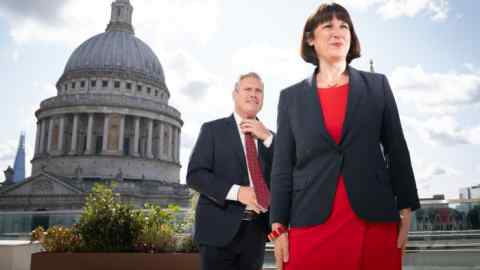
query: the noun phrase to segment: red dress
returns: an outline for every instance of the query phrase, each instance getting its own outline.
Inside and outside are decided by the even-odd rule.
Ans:
[[[324,224],[306,227],[292,227],[289,231],[289,261],[285,264],[284,269],[289,270],[384,270],[401,270],[401,250],[396,247],[398,222],[371,222],[360,219],[352,210],[344,183],[344,177],[340,175],[338,181],[331,214]],[[318,89],[318,93],[324,118],[325,127],[329,134],[338,144],[340,140],[346,109],[349,85],[347,84],[342,86]]]

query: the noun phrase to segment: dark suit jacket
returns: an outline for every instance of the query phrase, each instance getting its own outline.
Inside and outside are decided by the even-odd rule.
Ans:
[[[306,226],[320,224],[326,220],[330,213],[339,175],[343,175],[350,203],[355,213],[361,218],[371,221],[399,221],[399,209],[408,208],[419,209],[419,201],[408,149],[404,138],[395,100],[385,75],[365,72],[348,67],[349,79],[349,92],[346,116],[342,132],[341,142],[338,146],[327,132],[323,120],[322,112],[317,93],[315,71],[312,76],[282,91],[279,98],[277,128],[271,185],[272,197],[270,221],[293,226]]]
[[[243,147],[233,114],[231,116],[203,124],[197,141],[190,158],[187,173],[187,185],[200,193],[196,210],[195,231],[194,237],[197,243],[220,247],[227,245],[233,238],[239,229],[241,215],[245,208],[241,202],[226,200],[226,196],[233,184],[248,186],[249,182],[247,167]],[[258,141],[258,151],[263,174],[268,186],[270,185],[270,176],[273,151],[273,144],[267,149],[261,141]],[[268,214],[263,214],[255,220],[266,235],[268,228]]]

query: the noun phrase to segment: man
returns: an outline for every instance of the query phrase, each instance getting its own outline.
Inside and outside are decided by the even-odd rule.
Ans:
[[[229,117],[216,120],[203,124],[195,146],[191,155],[187,173],[187,185],[200,193],[196,210],[195,233],[195,241],[199,244],[203,270],[229,270],[233,269],[244,270],[257,270],[262,268],[266,236],[269,227],[267,212],[270,202],[269,182],[273,152],[273,135],[256,117],[263,104],[263,82],[258,74],[251,72],[240,77],[232,94],[235,106],[233,114]]]

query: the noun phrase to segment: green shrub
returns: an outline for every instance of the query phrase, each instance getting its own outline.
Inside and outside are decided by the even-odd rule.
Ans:
[[[110,252],[133,251],[135,243],[142,231],[142,221],[140,213],[135,211],[131,205],[121,203],[118,194],[114,194],[112,188],[99,184],[95,184],[86,201],[86,203],[78,224],[78,230],[81,236],[83,247],[86,251],[97,252]]]
[[[163,209],[159,206],[150,204],[145,205],[145,210],[142,214],[143,225],[142,232],[137,242],[137,251],[150,253],[167,252],[171,252],[176,251],[177,241],[177,234],[183,231],[184,223],[179,218],[180,207],[173,205],[169,205],[167,208]]]
[[[66,228],[62,226],[52,226],[46,231],[41,227],[36,228],[32,233],[31,241],[39,241],[44,249],[48,252],[69,252],[78,251],[80,248],[80,237],[77,231],[73,228]]]
[[[166,208],[146,203],[144,210],[136,210],[129,204],[121,203],[119,196],[113,192],[114,185],[108,186],[100,184],[95,184],[86,201],[79,223],[70,228],[59,226],[53,226],[46,231],[40,226],[32,232],[32,241],[39,241],[47,252],[125,252],[132,251],[152,253],[169,252],[199,252],[194,244],[191,236],[193,217],[193,209],[187,212],[185,218],[180,212],[180,207],[171,204]]]

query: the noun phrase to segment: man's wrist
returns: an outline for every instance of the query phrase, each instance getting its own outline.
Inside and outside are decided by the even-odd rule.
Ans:
[[[273,139],[273,135],[270,131],[268,134],[270,134],[263,140],[262,140],[265,147],[268,148],[271,146]]]

